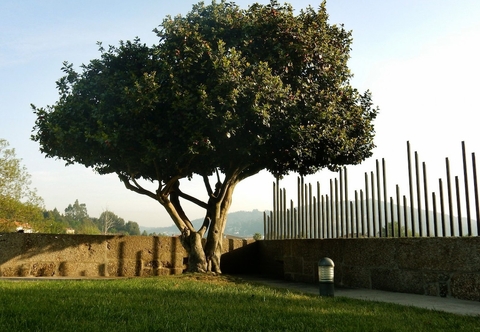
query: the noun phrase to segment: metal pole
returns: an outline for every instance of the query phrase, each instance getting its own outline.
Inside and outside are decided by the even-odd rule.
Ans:
[[[321,228],[322,230],[321,223],[321,214],[322,210],[321,203],[321,196],[320,183],[321,182],[317,181],[317,200],[318,208],[317,206],[318,220],[317,237],[320,238],[321,238]]]
[[[407,141],[407,145],[408,165],[409,182],[410,202],[410,217],[412,232],[413,236],[415,236],[415,227],[414,206],[414,201],[413,188],[412,171],[411,158],[410,145],[409,141]]]
[[[397,214],[398,226],[397,224],[398,230],[398,237],[400,237],[402,236],[401,231],[401,212],[400,197],[399,186],[397,183],[396,188],[396,194],[397,210]],[[406,226],[406,222],[404,222],[405,228]]]
[[[428,238],[430,235],[430,223],[429,212],[428,195],[427,176],[426,166],[425,162],[422,163],[423,171],[424,190],[425,204],[426,224],[426,232]],[[435,215],[434,218],[436,218]]]
[[[394,221],[394,210],[393,212],[394,206],[394,201],[392,197],[390,197],[390,216],[392,221],[391,225],[392,229],[392,237],[396,237],[395,234],[395,229],[393,219]]]
[[[314,238],[313,231],[313,207],[314,207],[312,199],[312,187],[310,182],[308,186],[309,192],[308,191],[309,201],[309,208],[308,206],[309,215],[308,220],[309,218],[309,223],[308,238]]]
[[[340,198],[341,199],[337,200],[337,206],[339,206],[339,219],[336,220],[340,222],[340,231],[341,229],[340,236],[343,237],[344,235],[344,211],[343,192],[343,175],[342,168],[340,168],[339,173],[339,185],[340,193],[339,192]]]
[[[437,216],[436,201],[436,197],[435,192],[432,192],[432,196],[433,212],[434,233],[434,237],[438,237],[438,231]],[[427,228],[427,236],[431,236],[430,235]]]
[[[368,182],[368,175],[369,174],[365,173],[365,201],[366,215],[367,237],[370,237],[370,226],[369,207],[369,202],[368,204],[369,199]]]
[[[408,223],[407,206],[407,199],[405,195],[403,195],[404,210],[405,224],[405,237],[408,237]]]
[[[382,158],[382,164],[383,188],[384,204],[385,224],[385,229],[387,230],[388,229],[389,219],[390,219],[392,226],[393,230],[394,226],[393,218],[388,218],[393,215],[393,211],[390,215],[388,212],[387,199],[387,195],[386,174],[386,165],[385,160],[386,159]],[[387,238],[388,236],[388,231],[386,231],[386,233]],[[395,233],[392,230],[393,234]]]
[[[378,218],[378,225],[379,233],[378,231],[379,237],[383,236],[381,235],[382,221],[382,213],[381,208],[382,210],[381,197],[381,186],[379,166],[379,162],[377,158],[376,163],[376,169],[377,175],[376,179],[377,187],[377,198]]]
[[[420,180],[418,162],[418,154],[415,150],[415,166],[416,178],[417,198],[417,205],[418,218],[419,236],[422,237],[423,235],[422,215],[421,204],[421,197]]]
[[[332,214],[331,210],[331,206],[329,202],[329,197],[327,194],[325,198],[326,199],[327,215],[326,226],[327,234],[327,238],[330,238],[331,220],[331,214]]]
[[[277,189],[279,180],[277,176],[276,180],[277,181],[273,183],[273,207],[272,220],[274,220],[276,219],[277,207]]]
[[[325,203],[325,199],[323,194],[321,197],[322,215],[321,213],[322,220],[321,226],[322,225],[321,235],[322,233],[321,238],[324,239],[326,235],[327,221],[327,217],[326,219],[327,213],[327,206]]]
[[[296,237],[296,232],[297,232],[295,223],[294,222],[294,212],[295,214],[294,204],[293,200],[290,200],[290,235],[290,239],[292,239]]]
[[[374,173],[372,172],[370,173],[371,177],[371,181],[372,201],[371,207],[372,211],[373,231],[373,237],[375,237],[377,236],[376,232],[377,216],[376,218],[375,191],[375,184]]]
[[[365,214],[363,200],[363,192],[364,191],[360,190],[360,199],[361,215],[362,233],[362,237],[365,237]]]
[[[335,205],[334,203],[335,211],[335,226],[336,232],[335,237],[337,238],[341,237],[339,235],[339,212],[338,203],[339,205],[338,190],[338,179],[335,179],[334,184],[335,182]],[[333,196],[332,199],[333,201]]]
[[[313,200],[313,225],[312,238],[316,239],[317,237],[318,239],[317,232],[318,220],[317,215],[318,217],[317,204],[317,199],[314,195]]]
[[[351,235],[353,238],[353,219],[350,217],[349,219],[350,214],[349,213],[349,209],[348,190],[348,184],[347,169],[348,168],[344,167],[344,183],[345,187],[344,191],[345,195],[346,213],[345,211],[346,216],[345,220],[347,227],[346,225],[346,230],[347,236],[348,238],[349,229],[348,224],[350,218],[351,227],[350,232],[352,233]]]
[[[447,181],[447,185],[448,203],[449,209],[450,229],[450,236],[454,236],[454,223],[453,210],[451,181],[450,174],[449,160],[450,159],[446,158],[446,165]]]
[[[473,174],[474,184],[475,204],[476,212],[477,232],[477,236],[480,236],[480,212],[479,205],[478,184],[477,179],[476,164],[476,160],[475,155],[476,154],[472,153],[472,162]]]
[[[360,237],[359,236],[359,229],[360,215],[360,211],[358,203],[358,194],[356,189],[354,193],[355,195],[355,224],[356,228],[355,230],[356,238]]]
[[[466,160],[465,143],[466,142],[462,141],[462,152],[463,166],[464,174],[465,192],[466,208],[467,218],[468,236],[471,236],[472,234],[471,216],[470,211],[470,205],[469,192],[468,179],[467,164]]]
[[[462,218],[461,207],[461,203],[460,194],[459,181],[458,176],[455,176],[456,195],[457,201],[457,210],[458,218],[459,236],[462,237],[463,235]]]
[[[444,201],[443,186],[442,179],[439,179],[439,184],[440,202],[441,215],[442,227],[442,236],[445,237],[446,235],[446,222],[445,218]]]

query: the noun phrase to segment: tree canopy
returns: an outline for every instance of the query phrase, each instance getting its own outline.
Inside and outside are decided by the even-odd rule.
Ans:
[[[233,3],[213,1],[209,6],[199,2],[186,16],[166,17],[155,32],[159,39],[158,45],[148,46],[137,39],[105,48],[100,44],[100,57],[84,64],[78,72],[72,64],[64,63],[65,76],[58,80],[59,100],[53,105],[42,108],[33,107],[37,118],[32,138],[40,144],[41,151],[48,156],[91,167],[101,174],[116,173],[129,189],[157,200],[165,207],[180,230],[195,231],[179,202],[178,197],[190,200],[207,209],[207,219],[211,220],[207,242],[214,242],[213,247],[206,246],[207,257],[217,250],[234,187],[240,181],[265,169],[279,177],[295,171],[304,176],[326,168],[334,170],[343,165],[359,163],[372,154],[374,132],[373,121],[377,114],[369,92],[361,93],[350,85],[351,73],[347,65],[352,39],[351,33],[342,26],[329,24],[325,2],[316,10],[310,7],[295,15],[291,5],[281,5],[274,1],[267,5],[254,4],[243,10]],[[204,177],[210,201],[204,202],[181,192],[177,180],[194,176]],[[139,183],[139,179],[159,183],[156,191],[145,190]],[[207,177],[219,171],[217,185],[212,189]]]

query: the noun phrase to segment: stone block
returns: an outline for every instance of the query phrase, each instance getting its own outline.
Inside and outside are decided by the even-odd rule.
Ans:
[[[480,301],[480,273],[454,273],[451,279],[451,292],[452,296],[458,298],[467,300]]]
[[[372,280],[371,288],[374,289],[398,292],[418,294],[424,294],[424,284],[421,272],[415,271],[380,269],[371,269],[371,282]]]

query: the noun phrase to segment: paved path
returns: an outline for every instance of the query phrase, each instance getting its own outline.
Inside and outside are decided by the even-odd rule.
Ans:
[[[365,289],[350,289],[343,288],[339,289],[335,289],[335,297],[345,297],[363,300],[386,302],[409,306],[413,306],[417,307],[463,315],[471,315],[480,317],[480,301],[474,301],[462,300],[450,297],[446,298],[431,296],[402,293]],[[267,285],[273,287],[282,288],[286,288],[312,294],[319,294],[319,289],[318,285],[305,283],[289,282],[281,280],[275,280],[252,276],[239,276],[245,280]]]

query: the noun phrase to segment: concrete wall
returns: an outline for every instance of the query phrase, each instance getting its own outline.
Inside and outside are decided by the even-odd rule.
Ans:
[[[0,276],[7,277],[23,276],[48,277],[59,276],[72,277],[85,276],[89,277],[110,276],[148,276],[174,274],[182,273],[188,262],[187,254],[181,245],[179,238],[172,237],[89,235],[64,235],[8,233],[0,235]],[[239,260],[240,264],[233,264],[232,259],[238,258],[238,254],[229,254],[229,252],[247,246],[250,242],[239,240],[225,239],[223,243],[226,268],[247,269],[256,266],[254,262],[247,259]]]
[[[449,296],[461,299],[480,301],[480,237],[468,237],[454,238],[403,238],[339,239],[317,240],[276,240],[259,242],[260,273],[273,277],[304,282],[318,282],[318,261],[323,257],[330,257],[335,262],[335,285],[353,288],[364,288],[439,296]]]

